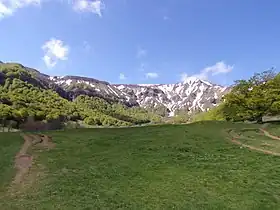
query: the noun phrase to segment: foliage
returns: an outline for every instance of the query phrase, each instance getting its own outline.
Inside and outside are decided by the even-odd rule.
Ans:
[[[209,121],[214,120],[221,121],[225,120],[223,113],[223,111],[224,105],[222,104],[218,106],[213,108],[206,112],[201,112],[196,114],[191,117],[191,121],[193,122],[200,121]]]
[[[151,112],[156,113],[154,114],[158,115],[162,117],[164,117],[168,116],[169,112],[169,109],[163,105],[161,104],[156,104],[154,107],[154,103],[152,106],[148,107],[147,106],[147,110],[149,110]]]
[[[275,115],[280,113],[280,74],[276,74],[271,70],[256,74],[248,80],[242,80],[236,81],[236,84],[232,91],[224,97],[225,102],[224,102],[222,111],[225,119],[234,121],[255,120],[260,121],[263,115]]]
[[[160,117],[139,107],[135,107],[129,108],[124,105],[106,101],[106,100],[96,97],[91,97],[83,95],[78,96],[74,101],[68,101],[67,99],[63,98],[55,91],[47,88],[41,81],[36,78],[36,75],[29,71],[19,64],[0,64],[0,76],[3,82],[0,85],[0,117],[1,121],[5,122],[8,120],[15,120],[18,126],[26,121],[28,117],[32,117],[38,121],[46,120],[47,121],[59,120],[64,121],[75,121],[82,120],[86,123],[92,125],[102,125],[113,126],[140,124],[160,121]]]
[[[274,69],[270,69],[272,70],[265,71],[261,73],[257,73],[247,80],[240,80],[236,81],[234,86],[231,92],[224,96],[224,102],[220,105],[214,108],[207,112],[198,114],[193,117],[193,121],[208,120],[219,120],[242,121],[261,121],[262,117],[266,115],[276,115],[280,114],[280,74],[275,73]]]
[[[165,120],[169,123],[177,124],[186,123],[190,121],[190,115],[186,113],[187,114],[180,114],[170,117],[167,119]]]

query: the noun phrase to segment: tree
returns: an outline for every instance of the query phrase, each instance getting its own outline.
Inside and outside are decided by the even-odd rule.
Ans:
[[[263,115],[280,113],[280,109],[278,109],[278,103],[280,99],[280,75],[275,73],[273,69],[256,74],[248,80],[241,80],[237,81],[235,86],[231,92],[224,97],[225,100],[223,109],[226,119],[231,120],[237,121],[244,120],[255,120],[260,121]]]

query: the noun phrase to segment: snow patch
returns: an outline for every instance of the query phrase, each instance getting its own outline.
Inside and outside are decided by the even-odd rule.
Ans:
[[[112,90],[110,91],[113,92],[116,96],[120,96],[119,95],[114,89],[113,91],[113,88],[109,85],[106,86],[110,89],[108,90]]]
[[[64,82],[68,85],[70,85],[72,82],[72,80],[69,79]]]

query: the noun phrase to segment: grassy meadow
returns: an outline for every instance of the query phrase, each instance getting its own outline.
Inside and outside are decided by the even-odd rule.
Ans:
[[[248,150],[232,143],[226,129],[232,128],[241,133],[243,128],[257,128],[258,125],[235,124],[222,122],[200,122],[186,125],[167,125],[127,128],[108,128],[82,129],[62,131],[48,132],[53,138],[56,147],[48,151],[39,149],[30,151],[35,159],[29,175],[36,181],[28,183],[28,187],[19,188],[16,192],[10,194],[9,187],[15,173],[13,166],[13,158],[23,142],[18,133],[0,133],[0,210],[21,209],[61,209],[65,210],[78,209],[152,209],[219,209],[223,210],[232,209],[252,209],[265,210],[280,209],[280,157],[264,154],[260,152]],[[248,132],[243,135],[249,138],[257,134]],[[40,170],[40,176],[32,176],[32,172],[37,174]],[[278,132],[277,127],[273,127],[273,132]]]

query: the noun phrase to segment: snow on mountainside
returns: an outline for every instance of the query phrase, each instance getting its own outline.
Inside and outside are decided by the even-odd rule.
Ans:
[[[74,98],[79,95],[83,94],[91,96],[103,97],[102,98],[115,100],[130,106],[135,106],[139,105],[135,100],[126,93],[121,91],[113,85],[112,85],[107,82],[98,80],[91,78],[76,76],[67,76],[59,77],[55,76],[53,77],[49,77],[50,80],[61,87],[65,90],[69,92],[73,92],[74,93],[73,98]]]
[[[107,82],[98,80],[92,78],[77,76],[64,76],[60,77],[56,76],[52,77],[48,75],[40,73],[38,70],[23,66],[18,64],[35,75],[39,83],[45,88],[50,88],[57,92],[61,96],[69,100],[72,100],[80,95],[86,95],[100,97],[108,100],[122,103],[131,106],[140,106],[146,108],[157,108],[165,110],[170,116],[174,115],[176,111],[182,110],[191,112],[198,111],[206,111],[220,103],[220,101],[223,95],[230,91],[231,87],[225,87],[213,84],[209,82],[192,77],[187,78],[184,82],[172,84],[111,84]],[[0,76],[0,83],[1,81],[1,74]]]
[[[222,96],[228,92],[229,88],[209,83],[209,82],[192,77],[188,78],[185,82],[173,84],[141,84],[137,85],[129,84],[110,84],[106,82],[84,77],[70,76],[63,77],[50,77],[50,80],[67,90],[71,89],[78,90],[84,89],[105,97],[109,97],[131,105],[140,105],[141,107],[148,108],[165,107],[169,113],[169,116],[174,116],[175,112],[182,109],[189,110],[190,112],[199,111],[206,111],[210,108],[216,106],[220,101]]]
[[[173,84],[149,85],[114,85],[123,92],[129,93],[136,96],[136,99],[140,106],[145,107],[149,107],[164,106],[168,109],[170,117],[174,115],[176,110],[187,109],[191,112],[196,111],[206,111],[210,108],[216,106],[220,101],[222,96],[228,92],[230,88],[216,85],[210,83],[193,77],[189,77],[185,82]]]

